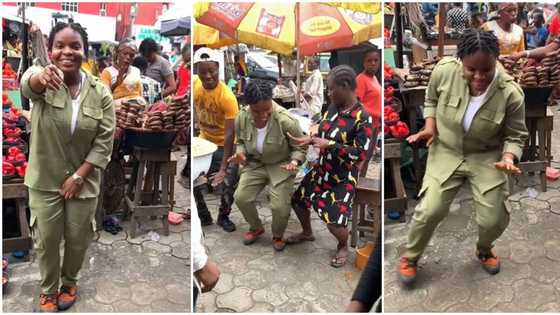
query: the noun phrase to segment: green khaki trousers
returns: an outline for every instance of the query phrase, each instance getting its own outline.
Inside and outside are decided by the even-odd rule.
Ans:
[[[255,202],[258,195],[270,181],[268,173],[264,167],[260,167],[243,170],[240,176],[239,183],[234,195],[234,200],[244,217],[250,226],[250,230],[253,231],[263,227],[262,222],[259,217]],[[270,204],[270,208],[272,212],[272,231],[273,237],[282,238],[286,229],[290,215],[291,210],[291,206],[290,202],[294,187],[293,177],[290,177],[276,185],[271,185],[269,193]]]
[[[481,191],[481,184],[476,176],[478,169],[464,161],[455,172],[443,184],[426,174],[420,194],[421,200],[415,209],[408,237],[407,250],[403,256],[412,261],[417,261],[425,250],[436,227],[448,214],[451,203],[465,180],[469,182],[473,195],[474,207],[479,234],[477,248],[480,252],[485,253],[489,252],[493,246],[493,242],[500,236],[509,224],[509,215],[506,205],[508,193],[507,182],[503,182],[502,174],[497,173],[495,186],[486,191]]]
[[[95,226],[94,217],[97,204],[97,198],[76,199],[65,200],[58,192],[41,191],[29,188],[29,203],[31,211],[31,227],[34,244],[37,255],[41,277],[41,291],[45,294],[53,294],[58,292],[60,279],[63,285],[76,285],[78,273],[81,268],[87,249],[93,238]],[[60,266],[60,244],[64,237],[64,257]]]

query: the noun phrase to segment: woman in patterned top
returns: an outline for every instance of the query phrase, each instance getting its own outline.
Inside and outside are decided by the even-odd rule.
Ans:
[[[137,52],[137,48],[133,40],[129,39],[125,39],[115,47],[113,65],[104,69],[100,76],[101,81],[105,83],[111,92],[115,101],[116,109],[117,111],[120,107],[122,101],[143,96],[142,95],[142,88],[139,69],[131,65],[135,55]]]
[[[514,3],[499,3],[498,10],[499,19],[487,22],[483,26],[484,31],[492,31],[497,38],[498,38],[501,55],[510,55],[525,49],[525,41],[523,29],[515,23],[517,19],[518,11],[518,6]]]
[[[348,234],[347,224],[351,215],[353,200],[359,172],[358,166],[360,162],[366,159],[366,152],[372,143],[373,135],[372,118],[357,99],[355,94],[356,84],[356,74],[353,69],[348,66],[337,66],[328,74],[327,83],[331,103],[319,126],[319,135],[310,137],[293,138],[302,145],[311,144],[321,150],[319,161],[305,177],[292,198],[292,205],[303,228],[302,232],[288,238],[286,243],[291,244],[314,240],[310,220],[310,208],[314,209],[322,220],[326,223],[329,230],[338,240],[337,251],[330,263],[334,267],[340,267],[345,264],[348,256],[348,248],[347,244]]]

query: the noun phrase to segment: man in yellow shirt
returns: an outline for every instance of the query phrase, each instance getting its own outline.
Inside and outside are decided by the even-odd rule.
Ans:
[[[233,196],[238,180],[237,167],[234,163],[228,167],[227,159],[233,154],[234,136],[234,121],[239,111],[237,100],[235,96],[225,83],[219,80],[219,70],[220,56],[218,52],[208,48],[201,48],[194,53],[194,64],[198,74],[198,79],[193,84],[194,105],[201,137],[216,144],[218,149],[213,156],[209,174],[216,173],[212,178],[212,186],[216,187],[223,183],[224,185],[217,223],[227,232],[235,231],[235,224],[228,218],[233,202]],[[210,225],[213,221],[206,205],[200,188],[194,188],[193,192],[200,219],[202,225]],[[201,174],[192,174],[194,179]]]

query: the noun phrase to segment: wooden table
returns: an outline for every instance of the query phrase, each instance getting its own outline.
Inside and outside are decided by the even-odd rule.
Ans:
[[[10,199],[14,199],[16,203],[17,219],[17,223],[19,226],[20,236],[11,238],[3,239],[3,253],[7,253],[19,250],[26,252],[32,249],[33,245],[30,229],[26,213],[26,202],[28,198],[28,190],[22,181],[19,183],[15,183],[3,184],[3,200]],[[29,256],[26,254],[26,261]]]
[[[399,80],[399,84],[400,86],[399,91],[403,99],[403,105],[406,109],[408,113],[408,122],[410,134],[418,133],[419,129],[417,123],[418,116],[417,113],[417,108],[422,108],[424,104],[426,86],[420,86],[412,88],[407,88],[403,87],[404,80],[405,76],[409,73],[409,69],[402,69],[396,68],[394,71],[395,75]],[[419,151],[420,145],[412,145],[414,173],[416,181],[416,192],[418,193],[421,187],[425,170],[421,166]]]
[[[523,88],[525,95],[525,108],[526,124],[529,132],[529,136],[525,146],[524,151],[519,163],[519,167],[523,173],[539,174],[540,180],[541,191],[545,192],[547,190],[546,167],[550,165],[551,153],[551,147],[552,117],[547,114],[547,110],[548,98],[552,90],[551,88]],[[510,176],[509,184],[510,192],[513,192],[513,184],[514,180]]]
[[[400,215],[400,222],[406,222],[407,196],[402,180],[400,171],[401,145],[401,141],[397,139],[386,139],[384,146],[384,165],[390,168],[390,176],[385,178],[386,184],[388,180],[395,190],[395,195],[391,196],[387,196],[387,189],[385,189],[384,204],[385,214],[389,211],[397,211]]]

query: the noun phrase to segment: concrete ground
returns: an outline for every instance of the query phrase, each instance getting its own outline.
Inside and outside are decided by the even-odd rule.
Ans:
[[[259,312],[263,313],[276,312],[290,313],[299,312],[343,312],[348,304],[361,274],[355,266],[355,252],[351,247],[351,253],[345,266],[338,269],[329,266],[331,258],[335,253],[337,239],[329,233],[326,225],[312,212],[312,225],[316,241],[286,247],[283,252],[276,252],[272,247],[272,239],[270,228],[272,217],[266,193],[260,193],[258,200],[258,210],[265,227],[265,232],[256,243],[246,247],[242,242],[243,235],[249,228],[238,209],[234,207],[230,218],[237,226],[236,232],[228,233],[215,224],[202,228],[206,236],[205,243],[208,249],[210,258],[216,261],[221,271],[221,278],[213,291],[201,295],[197,304],[197,312]],[[205,199],[215,220],[220,199],[214,194],[206,194]],[[293,211],[285,236],[302,230]],[[371,164],[369,176],[379,176],[379,164]]]
[[[190,312],[191,307],[190,246],[190,220],[176,226],[170,225],[170,236],[149,237],[148,231],[162,232],[161,220],[152,221],[148,218],[140,223],[140,231],[135,238],[130,238],[127,232],[129,221],[122,224],[124,230],[115,235],[102,231],[96,233],[94,240],[90,246],[78,282],[79,290],[77,303],[67,312],[184,312]],[[3,312],[32,312],[37,310],[38,303],[40,274],[35,256],[32,251],[30,262],[12,262],[8,268],[10,279],[7,292],[3,294]],[[183,188],[180,184],[175,183],[176,211],[184,213],[190,206],[190,191]],[[178,161],[178,174],[185,160],[184,150],[172,153]]]
[[[509,199],[512,207],[510,225],[496,243],[495,251],[501,259],[501,272],[494,276],[487,274],[480,266],[474,254],[477,237],[477,229],[472,206],[472,196],[468,190],[463,188],[452,205],[449,216],[438,227],[420,263],[417,283],[411,288],[402,288],[397,279],[397,266],[400,255],[404,252],[409,223],[416,201],[409,198],[410,205],[407,214],[407,223],[385,223],[384,300],[384,311],[389,312],[559,312],[560,305],[560,180],[554,182],[548,181],[548,192],[540,192],[538,177],[523,176]],[[556,159],[560,158],[560,128],[555,128],[552,139],[552,153]],[[558,106],[554,106],[554,126],[560,126],[560,116]],[[537,192],[536,196],[528,194],[527,188],[534,188]],[[552,166],[559,167],[559,163],[553,161]]]

